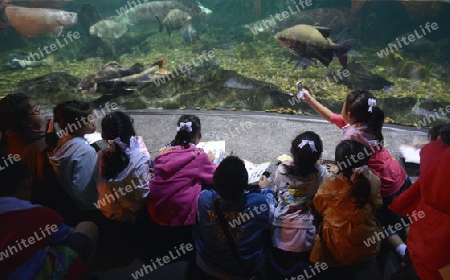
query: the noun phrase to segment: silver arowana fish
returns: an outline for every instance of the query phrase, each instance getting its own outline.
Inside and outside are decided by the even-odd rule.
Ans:
[[[7,20],[12,27],[19,33],[26,36],[33,37],[50,34],[61,34],[64,28],[69,28],[77,23],[77,13],[63,11],[54,9],[40,8],[28,8],[10,5],[5,8],[5,13]]]

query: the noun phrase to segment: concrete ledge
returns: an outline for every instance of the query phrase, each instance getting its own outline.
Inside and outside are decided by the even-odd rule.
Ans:
[[[203,141],[226,140],[226,150],[256,163],[267,161],[273,161],[280,155],[284,153],[290,155],[290,144],[296,135],[304,131],[311,130],[320,135],[324,144],[323,158],[327,160],[334,160],[334,148],[339,142],[342,136],[341,130],[334,125],[329,123],[317,116],[291,115],[280,115],[271,113],[247,111],[226,111],[176,110],[149,109],[145,110],[125,110],[134,120],[137,133],[142,136],[151,154],[155,155],[160,149],[173,140],[176,133],[176,122],[182,114],[194,114],[199,116],[202,126]],[[400,144],[409,144],[415,141],[425,141],[427,137],[427,131],[413,128],[386,124],[383,130],[386,146],[394,156],[399,157],[398,148]],[[100,119],[97,126],[100,128]]]

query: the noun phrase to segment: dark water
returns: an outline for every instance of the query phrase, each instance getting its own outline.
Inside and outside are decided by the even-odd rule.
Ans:
[[[154,18],[135,23],[136,17],[124,25],[120,25],[120,13],[151,1],[100,0],[82,2],[92,4],[88,22],[79,14],[79,22],[71,28],[63,29],[60,37],[53,35],[26,38],[17,33],[14,28],[0,29],[0,97],[12,92],[22,91],[32,96],[48,110],[57,102],[71,98],[83,98],[98,106],[106,100],[114,100],[121,108],[140,108],[157,107],[168,108],[191,107],[246,110],[276,110],[287,113],[311,112],[307,107],[291,100],[298,80],[319,99],[336,111],[340,111],[343,99],[353,89],[367,88],[376,96],[389,121],[408,125],[429,126],[439,122],[448,122],[450,99],[449,89],[450,75],[450,3],[439,2],[393,1],[364,2],[338,1],[228,0],[202,0],[203,10],[199,9],[195,1],[182,1],[180,5],[188,7],[192,18],[191,24],[198,34],[198,40],[185,41],[178,30],[169,35],[165,31],[159,32],[158,21]],[[367,73],[377,76],[385,82],[369,82],[358,80],[356,75],[341,81],[342,67],[335,56],[328,68],[320,64],[294,70],[295,61],[291,61],[282,47],[274,38],[277,32],[297,24],[307,24],[332,28],[330,38],[339,40],[356,39],[357,43],[348,54],[349,69],[355,65]],[[108,90],[93,94],[76,94],[74,90],[80,80],[99,69],[109,61],[116,61],[125,68],[139,62],[147,66],[167,55],[165,68],[175,74],[163,85],[145,83],[123,90]],[[10,54],[37,53],[40,60],[48,60],[50,65],[13,69],[7,64]],[[81,12],[81,3],[74,1],[61,3],[41,2],[38,7],[53,8],[73,12]],[[95,10],[99,19],[118,23],[102,30],[103,38],[88,34],[89,26],[95,23]],[[14,3],[23,7],[37,7],[28,1]],[[68,40],[68,31],[79,33],[79,38]],[[181,70],[188,62],[193,69]]]

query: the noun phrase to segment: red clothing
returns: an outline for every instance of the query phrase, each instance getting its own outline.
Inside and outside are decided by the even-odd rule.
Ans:
[[[405,182],[407,176],[405,171],[401,165],[389,152],[386,148],[373,147],[372,150],[367,152],[372,153],[370,157],[368,167],[381,179],[381,185],[380,190],[382,197],[388,197],[394,194],[402,187]],[[341,129],[349,124],[343,119],[342,115],[333,114],[330,121]],[[351,140],[346,138],[341,140]]]
[[[433,279],[443,279],[437,271],[450,263],[450,193],[448,175],[448,166],[450,166],[450,149],[447,149],[445,153],[437,160],[436,164],[419,177],[419,179],[406,191],[395,199],[393,203],[388,208],[404,216],[409,215],[413,222],[411,225],[407,241],[408,249],[415,269],[419,277],[424,280]],[[421,216],[416,215],[423,211]],[[414,213],[416,218],[412,217]]]
[[[436,163],[437,159],[444,153],[449,146],[444,143],[445,142],[439,141],[431,141],[431,142],[424,146],[420,151],[420,174],[422,174]]]
[[[19,134],[10,131],[7,135],[8,154],[19,154],[22,161],[26,163],[32,173],[35,185],[43,184],[51,171],[51,167],[48,162],[48,159],[44,152],[45,146],[44,139],[34,141],[27,143],[23,140]]]

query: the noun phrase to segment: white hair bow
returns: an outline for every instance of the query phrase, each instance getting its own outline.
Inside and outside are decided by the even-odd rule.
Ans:
[[[299,149],[301,149],[307,144],[309,144],[310,148],[311,148],[312,152],[317,152],[317,151],[315,147],[315,142],[313,141],[306,140],[302,140],[302,141],[298,146]]]
[[[369,109],[368,107],[368,112],[372,113],[372,110],[373,106],[376,106],[376,99],[372,98],[370,98],[368,99],[368,103]]]
[[[177,127],[177,131],[180,131],[181,128],[186,127],[189,132],[192,132],[192,122],[185,122],[183,123],[184,122],[180,123],[179,127]]]

